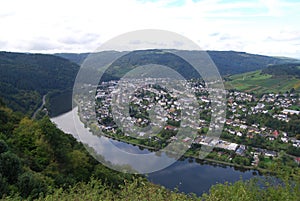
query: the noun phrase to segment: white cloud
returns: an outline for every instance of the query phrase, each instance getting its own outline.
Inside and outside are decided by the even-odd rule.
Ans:
[[[202,0],[198,1],[186,0],[149,1],[143,0],[112,0],[108,1],[90,0],[67,1],[49,0],[42,1],[34,0],[23,1],[19,0],[3,1],[0,10],[0,24],[1,28],[0,39],[6,43],[1,43],[0,49],[8,51],[55,52],[73,52],[92,51],[104,42],[118,35],[131,31],[142,29],[162,29],[176,32],[185,36],[198,43],[203,49],[230,50],[245,51],[255,53],[300,57],[298,46],[300,42],[298,35],[300,31],[298,20],[300,16],[300,3],[280,0],[233,1],[211,0]],[[273,46],[284,47],[277,51]],[[214,37],[213,33],[220,33]],[[293,41],[288,40],[293,37]]]

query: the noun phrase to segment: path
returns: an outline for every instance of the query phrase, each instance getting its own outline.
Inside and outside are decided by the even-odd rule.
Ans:
[[[42,109],[46,102],[46,95],[44,95],[42,99],[42,103],[40,107],[36,110],[32,116],[33,119],[35,119],[38,112]]]

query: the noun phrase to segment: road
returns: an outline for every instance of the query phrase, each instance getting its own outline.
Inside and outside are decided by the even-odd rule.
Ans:
[[[46,95],[44,95],[42,99],[42,103],[40,107],[36,110],[32,116],[33,119],[35,119],[38,112],[42,109],[46,102]]]

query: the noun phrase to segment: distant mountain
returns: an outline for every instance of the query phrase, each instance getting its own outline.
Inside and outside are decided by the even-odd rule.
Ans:
[[[83,62],[87,57],[90,53],[57,53],[53,55],[58,56],[69,60],[70,61],[79,65],[81,65]]]
[[[74,80],[80,66],[66,59],[54,55],[38,54],[13,53],[9,52],[0,52],[0,95],[8,106],[17,111],[20,111],[24,113],[31,114],[38,106],[41,103],[42,95],[52,91],[63,91],[72,89]]]
[[[294,62],[298,62],[299,60],[288,58],[273,57],[253,54],[243,52],[227,51],[206,51],[216,65],[221,75],[226,75],[237,74],[251,71],[258,70],[265,68],[271,65],[287,63]],[[91,54],[98,54],[102,58],[109,58],[107,59],[103,59],[99,60],[100,62],[100,66],[106,64],[114,58],[120,57],[120,55],[124,55],[128,52],[105,51],[107,52],[93,53]],[[89,54],[87,53],[78,54],[66,53],[61,53],[56,55],[67,59],[80,65],[83,64],[82,63]],[[187,54],[192,54],[196,51],[183,51]]]
[[[106,72],[104,78],[108,79],[117,79],[135,66],[151,63],[161,64],[168,66],[172,66],[188,78],[195,76],[195,70],[180,58],[168,53],[164,53],[164,57],[161,57],[163,50],[148,50],[146,51],[137,51],[126,54],[129,52],[106,51],[92,54],[86,53],[79,54],[63,53],[53,55],[0,52],[0,96],[8,106],[17,111],[29,114],[32,114],[42,101],[42,96],[48,93],[51,103],[47,105],[51,112],[56,115],[70,107],[71,103],[72,87],[81,63],[90,55],[92,59],[88,61],[93,67],[84,71],[84,79],[96,80],[99,79],[99,67],[108,65],[112,60],[114,62],[111,69]],[[279,58],[250,54],[242,52],[224,51],[208,51],[208,53],[219,69],[221,75],[235,74],[263,69],[272,69],[273,65],[297,61],[289,58]],[[182,53],[191,56],[196,55],[197,51],[182,51]],[[54,113],[54,109],[59,110]],[[117,57],[118,60],[114,61]]]
[[[208,53],[218,68],[220,72],[221,75],[227,75],[236,74],[253,71],[263,69],[269,66],[286,63],[293,61],[295,62],[299,62],[299,60],[287,58],[282,58],[266,56],[254,54],[244,53],[246,52],[224,51],[208,51]]]

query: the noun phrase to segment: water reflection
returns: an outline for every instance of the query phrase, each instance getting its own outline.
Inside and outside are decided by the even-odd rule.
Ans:
[[[176,160],[168,156],[164,153],[155,152],[151,152],[145,149],[141,151],[138,146],[135,146],[117,141],[103,136],[96,136],[91,133],[84,125],[80,120],[77,114],[77,106],[72,111],[51,119],[59,128],[68,133],[71,133],[76,139],[80,141],[84,144],[93,149],[91,153],[97,160],[101,159],[100,161],[111,168],[121,171],[133,172],[140,173],[147,173],[162,169],[171,164],[175,162]],[[126,169],[122,169],[122,167],[126,167]]]
[[[154,183],[159,184],[171,189],[177,187],[180,191],[188,193],[192,192],[200,195],[204,192],[208,192],[209,188],[216,183],[224,183],[225,181],[232,182],[236,181],[242,178],[246,180],[260,174],[257,171],[249,170],[227,166],[198,159],[188,158],[181,157],[179,160],[172,165],[164,169],[147,175],[148,179]],[[65,132],[73,135],[78,140],[84,140],[81,142],[88,144],[95,152],[100,153],[103,157],[97,159],[101,161],[109,157],[111,162],[121,165],[128,165],[128,159],[124,158],[121,161],[119,157],[114,159],[114,152],[109,149],[109,146],[117,146],[120,151],[125,151],[131,154],[148,154],[152,152],[147,149],[143,149],[138,146],[135,146],[115,140],[104,137],[93,136],[83,125],[78,119],[73,121],[73,112],[77,112],[77,108],[72,109],[74,110],[59,116],[51,119],[57,126]],[[80,138],[76,135],[77,131],[76,132],[75,124],[83,126],[79,134],[87,136],[84,138]],[[143,168],[147,165],[151,165],[151,160],[146,164],[135,163],[135,169]],[[166,156],[167,155],[162,154],[165,160],[174,160]]]

